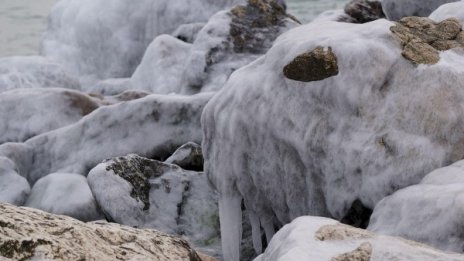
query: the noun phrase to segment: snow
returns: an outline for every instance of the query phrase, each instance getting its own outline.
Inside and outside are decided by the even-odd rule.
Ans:
[[[31,192],[25,204],[25,206],[39,209],[50,213],[70,216],[77,219],[85,222],[102,219],[103,217],[99,210],[85,177],[79,174],[57,173],[53,173],[37,181],[32,188]]]
[[[401,260],[419,261],[434,260],[464,260],[464,256],[439,251],[427,246],[415,242],[393,237],[373,234],[363,230],[343,225],[332,219],[317,217],[304,216],[296,219],[289,224],[285,225],[275,236],[266,250],[264,254],[255,259],[255,261],[286,261],[309,260],[327,261],[344,260],[365,260],[378,261]]]
[[[105,0],[60,0],[53,8],[49,16],[48,28],[42,39],[42,54],[48,57],[53,57],[67,69],[76,74],[85,87],[103,79],[130,77],[139,63],[148,45],[156,36],[166,33],[172,33],[179,25],[195,22],[205,22],[214,13],[238,2],[237,0],[139,0],[135,2],[124,0],[113,0],[109,2]]]
[[[61,65],[50,59],[38,56],[19,56],[17,57],[8,57],[0,58],[0,92],[18,88],[38,88],[59,87],[71,89],[79,89],[80,87],[78,80],[61,66]]]
[[[25,201],[30,192],[30,187],[26,179],[17,174],[17,169],[13,161],[5,157],[0,157],[0,202],[8,203],[16,205],[22,205]]]
[[[389,20],[399,20],[404,17],[409,16],[420,16],[425,17],[429,16],[432,12],[442,5],[447,3],[459,1],[457,0],[382,0],[382,4],[383,10],[385,14]]]
[[[459,2],[455,2],[442,5],[431,14],[430,14],[429,18],[436,21],[436,22],[440,22],[448,18],[454,17],[458,18],[462,25],[463,23],[464,25],[464,13],[463,9],[464,5],[464,1],[457,1]]]
[[[13,160],[20,170],[20,174],[25,177],[32,184],[42,177],[54,172],[87,174],[89,170],[106,158],[133,153],[149,157],[167,157],[177,148],[188,141],[201,142],[200,116],[205,103],[212,97],[211,92],[192,96],[168,95],[150,95],[143,98],[101,107],[75,123],[34,137],[21,144],[6,144],[0,145],[0,154]]]
[[[342,219],[356,199],[360,200],[365,207],[372,209],[381,199],[399,189],[417,183],[430,171],[461,159],[464,133],[457,131],[464,128],[464,92],[459,82],[464,82],[464,61],[459,50],[442,51],[438,64],[416,66],[402,56],[400,43],[393,36],[390,30],[392,23],[383,19],[364,24],[354,24],[330,22],[312,23],[298,27],[280,36],[266,55],[233,73],[226,84],[205,107],[202,117],[204,135],[202,147],[205,159],[205,171],[220,195],[220,210],[227,214],[219,214],[225,227],[239,228],[238,207],[230,202],[243,197],[246,210],[252,210],[259,218],[262,228],[266,227],[269,235],[273,234],[273,224],[281,226],[302,215],[316,215]],[[317,46],[331,47],[338,60],[338,75],[321,80],[305,83],[284,78],[283,68],[299,55],[314,50]],[[236,233],[223,238],[224,256],[226,260],[237,260],[238,243]],[[227,236],[228,230],[221,233]]]
[[[464,237],[461,232],[464,228],[462,224],[464,196],[464,161],[458,161],[452,165],[434,170],[429,174],[417,185],[411,186],[398,191],[379,202],[374,210],[368,229],[378,233],[399,236],[425,243],[443,250],[450,251],[462,252],[464,248]]]
[[[76,122],[99,106],[97,102],[91,97],[79,92],[73,90],[57,88],[39,88],[25,89],[21,88],[3,92],[0,93],[0,103],[2,107],[0,111],[0,143],[11,142],[22,142],[32,137]]]

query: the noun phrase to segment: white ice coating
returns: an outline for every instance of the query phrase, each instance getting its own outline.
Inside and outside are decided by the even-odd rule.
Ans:
[[[35,183],[27,200],[25,206],[39,209],[50,213],[70,216],[85,222],[104,218],[99,209],[85,177],[79,174],[57,173],[53,173],[42,178]]]
[[[0,92],[0,102],[1,106],[0,115],[0,144],[7,142],[21,142],[32,137],[76,122],[99,106],[97,102],[91,97],[79,92],[73,90],[58,88],[23,88]]]
[[[18,169],[13,161],[5,157],[0,157],[0,202],[4,202],[16,205],[22,205],[25,201],[30,192],[30,186],[26,179],[18,174]]]
[[[220,194],[220,210],[227,214],[220,214],[223,229],[237,228],[240,224],[238,198],[243,198],[247,209],[253,211],[259,218],[262,227],[272,236],[273,224],[283,225],[302,215],[319,215],[342,219],[357,198],[368,208],[373,208],[381,199],[399,189],[417,183],[429,172],[462,158],[464,133],[458,130],[464,129],[464,90],[460,83],[464,82],[464,58],[459,50],[442,51],[440,61],[434,65],[414,65],[401,55],[401,46],[389,30],[393,23],[383,19],[365,24],[354,24],[330,22],[313,23],[298,27],[280,36],[265,56],[233,73],[225,87],[216,94],[206,106],[202,116],[204,135],[202,147],[205,159],[205,171]],[[318,46],[331,47],[337,58],[339,74],[323,80],[305,83],[284,78],[282,69],[298,55],[314,50]],[[239,245],[236,234],[229,235],[226,229],[223,233],[224,260],[237,260]]]
[[[440,249],[448,251],[463,252],[464,246],[464,227],[462,221],[464,214],[464,161],[459,161],[449,166],[434,170],[423,179],[418,185],[414,185],[403,189],[396,192],[392,195],[385,198],[377,204],[372,215],[368,229],[377,233],[399,236],[425,243]]]
[[[435,10],[440,6],[447,3],[459,1],[457,0],[381,0],[383,10],[386,16],[390,20],[398,20],[404,17],[409,16],[418,16],[427,17]]]
[[[388,261],[395,260],[422,261],[459,261],[464,260],[464,256],[460,255],[442,252],[425,245],[399,238],[389,236],[379,235],[362,230],[343,225],[334,220],[328,218],[304,216],[296,219],[289,224],[285,225],[275,236],[266,250],[261,256],[257,257],[254,261],[296,261],[307,260],[328,261],[351,260]]]
[[[432,13],[432,14],[428,17],[437,22],[440,22],[448,18],[454,17],[459,19],[458,20],[462,23],[460,24],[464,24],[464,1],[457,1],[459,2],[455,2],[442,5]]]
[[[12,89],[21,88],[39,88],[58,87],[72,89],[79,89],[80,87],[78,80],[61,66],[61,65],[50,59],[38,56],[20,56],[16,57],[10,57],[0,58],[0,92]]]
[[[168,95],[150,95],[140,99],[101,107],[74,124],[36,136],[22,143],[0,145],[0,156],[5,156],[13,160],[18,167],[22,176],[26,177],[31,184],[40,178],[54,172],[87,174],[89,170],[106,158],[133,153],[148,157],[156,156],[161,157],[170,155],[174,150],[188,141],[201,142],[200,116],[203,108],[212,95],[211,92],[192,96]]]
[[[42,41],[42,54],[54,58],[72,72],[80,76],[80,81],[86,85],[102,79],[112,78],[129,77],[139,63],[149,43],[158,35],[166,33],[171,33],[180,25],[195,22],[205,22],[214,13],[240,1],[238,0],[140,0],[135,1],[119,0],[60,0],[53,8],[49,16],[49,24]]]

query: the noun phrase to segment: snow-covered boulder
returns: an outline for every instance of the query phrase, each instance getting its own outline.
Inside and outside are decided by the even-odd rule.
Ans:
[[[13,161],[5,157],[0,157],[0,202],[10,203],[16,205],[22,205],[26,200],[30,192],[30,186],[26,179],[18,174],[18,171]]]
[[[437,22],[440,22],[448,18],[452,18],[452,17],[456,18],[460,21],[463,26],[464,22],[464,1],[457,1],[459,2],[455,2],[442,5],[432,13],[432,14],[428,17]]]
[[[78,121],[83,117],[99,107],[98,100],[77,91],[58,88],[35,88],[31,89],[16,89],[4,92],[0,92],[0,102],[1,106],[0,115],[0,144],[6,142],[21,142],[39,134],[65,126]]]
[[[192,142],[188,142],[176,150],[169,158],[165,160],[165,163],[174,164],[179,166],[184,169],[188,170],[201,171],[203,170],[203,157],[202,153],[201,146],[196,143]]]
[[[166,158],[170,155],[179,147],[189,141],[200,143],[202,138],[200,123],[200,116],[204,106],[211,97],[211,92],[192,96],[168,95],[149,95],[143,98],[101,107],[74,124],[36,136],[23,143],[7,143],[0,146],[0,155],[12,159],[18,167],[22,176],[26,177],[31,184],[42,177],[54,172],[87,174],[89,170],[107,158],[134,153],[148,157]]]
[[[91,170],[88,176],[88,181],[94,195],[106,217],[115,222],[126,225],[142,228],[154,228],[172,234],[182,235],[188,238],[190,242],[197,246],[204,246],[208,244],[216,243],[216,249],[219,242],[219,232],[217,200],[215,192],[210,188],[206,175],[201,172],[186,171],[175,165],[145,158],[133,154],[124,157],[120,157],[105,161]]]
[[[100,222],[94,222],[84,223],[70,217],[51,214],[31,208],[17,207],[7,204],[0,204],[0,259],[5,260],[144,260],[161,261],[174,260],[197,261],[202,260],[193,248],[184,240],[150,229],[137,229],[112,223]]]
[[[460,161],[449,166],[435,170],[426,176],[418,185],[414,185],[403,189],[384,199],[377,204],[372,215],[368,229],[377,233],[399,236],[428,244],[443,250],[460,252],[464,252],[464,225],[462,221],[464,214],[464,161]]]
[[[42,54],[54,58],[72,72],[79,76],[84,85],[100,80],[110,78],[129,77],[139,63],[149,43],[158,35],[165,33],[172,33],[179,25],[195,22],[206,22],[210,16],[216,12],[241,1],[239,0],[139,0],[134,2],[125,0],[113,0],[109,2],[105,0],[60,0],[52,9],[49,18],[48,28],[43,37],[42,44]]]
[[[266,52],[271,46],[275,38],[282,33],[299,25],[295,19],[287,14],[282,6],[271,0],[250,0],[245,4],[236,6],[228,10],[219,12],[209,19],[208,23],[200,30],[192,44],[187,43],[172,36],[164,35],[158,37],[149,45],[140,65],[136,70],[131,80],[133,88],[139,88],[157,93],[169,93],[174,92],[189,93],[196,93],[202,91],[215,91],[221,88],[233,71],[249,63]]]
[[[404,17],[411,16],[418,16],[425,17],[429,16],[432,12],[442,5],[447,3],[459,1],[457,0],[382,0],[382,7],[385,14],[388,19],[396,21]]]
[[[205,171],[220,194],[219,202],[222,234],[230,235],[223,238],[223,249],[226,260],[238,260],[238,245],[240,241],[241,209],[242,198],[251,216],[254,231],[260,232],[260,225],[271,239],[275,226],[281,226],[302,215],[328,216],[339,220],[344,219],[357,199],[365,208],[372,209],[381,199],[399,189],[420,182],[426,173],[462,158],[464,133],[457,130],[464,129],[464,90],[460,83],[464,82],[464,58],[459,48],[440,51],[420,40],[422,33],[439,33],[433,37],[454,37],[460,30],[441,31],[436,28],[455,28],[456,21],[452,19],[426,29],[414,26],[414,20],[419,24],[422,18],[410,18],[411,24],[398,24],[382,19],[363,24],[329,22],[313,23],[298,27],[280,36],[266,55],[232,74],[228,82],[206,105],[202,117],[204,136],[202,147],[205,160]],[[414,53],[408,45],[416,43],[430,51]],[[429,55],[439,59],[427,64],[420,55]],[[404,39],[415,40],[410,43]]]
[[[25,56],[23,57],[6,57],[0,59],[0,92],[12,89],[21,88],[36,88],[59,87],[71,89],[80,89],[79,81],[66,71],[61,65],[50,59],[38,56]]]
[[[326,218],[305,216],[296,219],[282,228],[274,237],[265,252],[253,261],[292,261],[307,260],[330,261],[386,261],[397,260],[420,261],[433,261],[437,260],[448,261],[460,261],[464,260],[464,256],[450,253],[442,252],[426,245],[396,237],[378,235],[371,232],[359,229],[338,223],[337,221]]]
[[[102,219],[103,217],[98,207],[87,182],[86,178],[80,174],[54,173],[46,176],[40,179],[35,183],[27,200],[25,206],[39,209],[50,213],[69,216],[85,222]]]
[[[187,24],[184,24],[179,26],[171,35],[178,39],[188,43],[193,43],[195,40],[197,35],[200,31],[206,24],[207,23],[191,23]]]

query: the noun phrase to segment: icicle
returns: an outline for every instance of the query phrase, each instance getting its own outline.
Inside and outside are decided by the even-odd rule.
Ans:
[[[247,212],[249,213],[249,217],[252,229],[252,234],[253,246],[255,250],[256,254],[261,254],[262,252],[261,229],[260,222],[258,217],[255,212],[254,212],[250,210]]]
[[[219,212],[221,233],[222,249],[223,253],[224,261],[239,261],[240,255],[240,246],[242,235],[242,216],[241,205],[242,197],[237,194],[232,196],[229,195],[225,196],[221,195],[219,202]]]
[[[275,233],[273,220],[272,216],[267,216],[261,220],[261,223],[264,229],[266,236],[266,237],[268,244],[269,244],[271,240]]]

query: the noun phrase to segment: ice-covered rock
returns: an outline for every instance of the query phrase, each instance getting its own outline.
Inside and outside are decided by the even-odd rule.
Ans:
[[[18,174],[18,171],[13,161],[5,157],[0,157],[0,202],[4,202],[16,205],[22,205],[26,200],[30,192],[30,186],[26,179]]]
[[[57,173],[52,173],[40,179],[35,183],[27,200],[25,206],[39,209],[51,213],[69,216],[85,222],[102,219],[103,217],[88,185],[87,180],[83,175],[79,174]]]
[[[27,89],[16,89],[0,93],[0,102],[1,106],[0,115],[0,143],[11,142],[21,142],[39,134],[76,122],[83,117],[99,107],[98,100],[77,91],[67,89],[55,88],[37,88]]]
[[[359,229],[338,223],[337,221],[326,218],[305,216],[296,219],[282,228],[274,237],[264,253],[254,261],[292,261],[307,260],[330,261],[385,261],[398,260],[421,261],[433,261],[437,260],[448,261],[459,261],[464,260],[464,256],[450,253],[442,252],[426,245],[400,238],[375,234],[368,231]]]
[[[197,246],[208,247],[213,243],[218,249],[219,233],[217,198],[215,192],[210,188],[206,175],[201,172],[186,171],[175,165],[145,158],[133,154],[124,157],[120,157],[105,161],[91,170],[88,176],[89,184],[96,199],[107,218],[121,224],[142,228],[154,228],[171,234],[175,234],[187,237],[191,243]]]
[[[54,58],[72,72],[79,75],[81,81],[86,85],[103,79],[112,78],[129,77],[139,63],[149,43],[158,35],[165,33],[172,33],[179,25],[195,22],[206,22],[210,16],[219,11],[240,1],[240,0],[141,0],[135,2],[123,0],[114,0],[110,2],[103,0],[60,0],[53,8],[50,14],[48,28],[44,35],[42,42],[42,54]]]
[[[71,89],[80,89],[79,81],[66,71],[61,65],[50,59],[38,56],[25,56],[23,57],[6,57],[0,59],[0,92],[12,89],[21,88],[36,88],[59,87]]]
[[[372,215],[368,229],[378,233],[399,236],[425,243],[443,250],[460,252],[464,252],[464,227],[462,221],[464,214],[463,201],[464,203],[464,161],[459,161],[449,166],[435,170],[426,176],[419,184],[408,187],[398,191],[379,202],[376,206]]]
[[[432,14],[428,17],[437,22],[440,22],[446,19],[451,18],[453,17],[458,19],[461,23],[462,24],[464,24],[464,1],[457,1],[459,2],[455,2],[442,5],[432,13]]]
[[[404,17],[411,16],[418,16],[425,17],[429,16],[432,12],[442,5],[447,3],[459,1],[457,0],[382,0],[382,7],[384,12],[386,16],[389,20],[398,20]]]
[[[187,24],[184,24],[179,26],[171,35],[178,39],[188,43],[193,43],[195,40],[197,35],[200,31],[206,24],[207,23],[191,23]]]
[[[18,167],[22,176],[26,177],[31,184],[42,177],[54,172],[87,174],[89,170],[105,159],[130,153],[136,153],[142,156],[163,158],[167,158],[179,147],[189,141],[200,143],[202,138],[200,123],[200,116],[204,106],[211,97],[211,92],[192,96],[170,95],[150,95],[143,98],[101,107],[74,124],[36,136],[22,143],[0,145],[0,155],[12,159]]]
[[[293,18],[287,14],[282,6],[271,0],[250,0],[244,5],[238,5],[226,11],[219,12],[209,19],[208,23],[200,30],[192,44],[187,43],[172,36],[164,35],[157,37],[149,46],[140,65],[132,77],[132,87],[151,91],[155,93],[169,93],[174,92],[189,93],[196,93],[202,91],[215,91],[221,88],[233,71],[251,62],[268,50],[277,36],[293,27],[299,25]]]
[[[184,169],[188,170],[201,171],[203,170],[203,156],[201,146],[193,142],[188,142],[175,151],[168,159],[166,159],[165,163],[174,164],[179,166]]]
[[[464,154],[464,133],[456,130],[464,129],[464,90],[459,83],[464,82],[464,61],[460,48],[437,52],[440,58],[434,65],[416,64],[402,55],[403,49],[402,41],[390,30],[399,24],[380,19],[369,23],[357,24],[331,22],[313,23],[298,27],[280,36],[266,55],[234,73],[226,84],[205,107],[202,117],[204,136],[202,147],[205,160],[205,172],[220,193],[219,203],[222,235],[229,235],[223,238],[223,249],[226,260],[238,260],[242,199],[250,214],[251,223],[258,234],[263,227],[269,240],[273,235],[275,226],[279,227],[302,215],[328,216],[341,220],[350,212],[350,208],[372,209],[381,199],[399,189],[419,182],[428,172],[460,159]],[[285,69],[290,64],[294,74],[291,78],[310,82],[293,80],[286,77]],[[357,199],[362,206],[354,204]],[[256,245],[261,240],[256,236]]]
[[[137,229],[112,223],[96,222],[84,223],[70,217],[51,214],[30,208],[16,207],[6,204],[0,204],[0,259],[5,260],[140,260],[164,261],[169,260],[201,261],[202,260],[193,248],[184,240],[150,229]]]
[[[353,22],[358,23],[364,23],[372,21],[383,18],[385,18],[385,14],[384,14],[382,9],[382,5],[380,1],[364,0],[353,0],[345,5],[344,12],[353,19]]]

